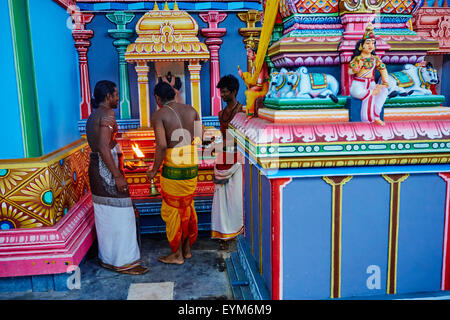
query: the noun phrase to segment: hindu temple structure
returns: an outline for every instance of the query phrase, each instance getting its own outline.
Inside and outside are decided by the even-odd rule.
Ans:
[[[85,138],[85,122],[91,112],[91,90],[98,80],[114,80],[121,94],[116,116],[127,166],[125,174],[133,201],[139,211],[140,233],[164,233],[164,225],[159,213],[161,199],[150,195],[146,167],[153,162],[155,143],[150,118],[156,108],[152,90],[158,79],[170,73],[181,82],[181,97],[198,111],[209,136],[220,136],[217,114],[223,107],[216,84],[222,75],[243,72],[237,100],[247,104],[245,113],[238,114],[229,127],[244,157],[244,233],[238,237],[238,250],[226,263],[235,299],[327,299],[377,297],[389,299],[406,294],[431,293],[450,289],[449,257],[450,81],[448,3],[444,1],[382,0],[146,1],[106,0],[7,0],[0,3],[0,15],[7,28],[1,34],[4,69],[0,86],[4,100],[0,162],[0,290],[67,290],[66,279],[81,262],[95,240],[94,217],[87,172],[90,151]],[[349,95],[354,77],[348,72],[357,41],[363,37],[370,24],[376,37],[375,53],[386,66],[392,82],[381,116],[386,125],[362,122],[358,102]],[[207,234],[210,229],[210,212],[214,188],[213,177],[214,155],[199,146],[200,162],[195,204],[199,219],[199,230]],[[264,75],[263,91],[252,93],[259,75]],[[248,59],[246,49],[254,49],[257,57]]]

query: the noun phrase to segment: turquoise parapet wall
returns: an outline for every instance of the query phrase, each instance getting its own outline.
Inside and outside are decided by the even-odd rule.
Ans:
[[[114,29],[115,25],[108,20],[105,16],[105,12],[96,12],[93,21],[86,26],[86,28],[94,31],[94,36],[91,40],[91,46],[88,52],[88,61],[89,65],[91,92],[97,82],[106,79],[119,84],[118,55],[113,43],[114,39],[108,35],[108,29]],[[237,66],[240,65],[242,69],[246,69],[247,62],[245,49],[242,36],[238,34],[238,29],[245,27],[245,23],[239,20],[235,12],[227,12],[228,15],[224,22],[220,23],[219,27],[227,29],[227,34],[222,38],[223,43],[219,52],[220,60],[220,70],[221,76],[229,74],[235,75],[240,80],[240,89],[237,97],[239,101],[245,104],[246,99],[244,93],[246,89],[245,84],[238,75]],[[202,116],[211,116],[210,97],[210,66],[209,62],[205,62],[202,66],[200,75],[201,79],[201,88]],[[131,108],[131,114],[133,119],[139,119],[139,113],[137,77],[134,64],[128,64],[128,70],[130,90]],[[150,69],[149,73],[150,101],[151,112],[154,112],[155,106],[154,98],[152,93],[155,83],[155,71],[153,63],[149,63]],[[185,81],[186,103],[191,103],[189,77],[189,72],[185,64]],[[127,25],[127,29],[135,30],[135,27],[139,19],[143,16],[144,12],[134,12],[135,18]],[[199,26],[199,30],[208,26],[198,17],[198,13],[194,13],[187,11],[197,22]],[[199,33],[198,37],[201,42],[205,42],[205,38]],[[136,34],[128,40],[133,43],[137,37]],[[117,108],[116,113],[117,118],[121,117]],[[86,8],[79,3],[81,9]],[[153,2],[152,6],[149,10],[153,9]]]
[[[24,154],[21,123],[18,96],[18,91],[16,79],[16,72],[14,66],[14,52],[12,40],[8,1],[0,1],[0,16],[1,26],[0,41],[2,45],[2,49],[0,52],[0,58],[2,65],[7,66],[2,71],[2,75],[0,78],[0,89],[2,100],[1,115],[3,119],[7,119],[7,121],[2,121],[0,128],[0,134],[2,141],[0,151],[0,159],[6,159],[23,158]]]
[[[34,55],[34,63],[42,138],[44,154],[52,152],[80,138],[77,125],[80,117],[80,95],[77,54],[71,32],[67,24],[69,14],[59,5],[53,1],[41,1],[31,0],[29,4],[32,42]]]

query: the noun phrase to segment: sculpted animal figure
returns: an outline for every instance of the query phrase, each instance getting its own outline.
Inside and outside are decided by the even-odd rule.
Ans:
[[[290,86],[292,94],[287,93],[286,97],[294,96],[297,98],[331,98],[336,103],[338,102],[337,95],[339,88],[339,84],[335,77],[329,74],[317,73],[309,73],[306,67],[302,66],[295,71],[287,73],[287,84]]]
[[[433,68],[432,64],[428,62],[429,63],[422,63],[414,65],[408,64],[404,65],[404,70],[396,72],[390,73],[388,77],[389,89],[389,97],[391,98],[398,95],[402,96],[415,95],[433,95],[432,91],[430,90],[430,86],[439,83],[437,72],[437,70]]]
[[[285,97],[288,93],[290,89],[290,88],[286,83],[286,76],[288,72],[287,69],[283,68],[278,72],[272,72],[271,75],[270,85],[266,97],[269,98],[280,98]]]

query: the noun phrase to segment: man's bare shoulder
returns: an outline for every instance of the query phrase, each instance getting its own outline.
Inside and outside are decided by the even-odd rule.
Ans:
[[[166,112],[165,112],[164,108],[159,108],[161,109],[156,110],[151,117],[151,121],[160,121]]]
[[[190,105],[181,103],[179,105],[181,109],[182,110],[186,113],[184,114],[188,114],[194,117],[197,112],[195,108]]]

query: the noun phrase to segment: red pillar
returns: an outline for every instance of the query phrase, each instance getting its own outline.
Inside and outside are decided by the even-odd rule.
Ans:
[[[200,13],[199,16],[204,22],[208,23],[208,28],[201,28],[201,34],[206,37],[205,43],[208,47],[210,51],[210,78],[211,100],[211,115],[217,115],[222,108],[222,103],[219,89],[216,86],[220,79],[220,66],[219,53],[220,47],[223,41],[221,38],[226,34],[226,28],[218,28],[218,24],[227,18],[227,13],[220,13],[217,11],[210,11],[207,13]]]
[[[270,179],[271,189],[271,251],[272,255],[271,260],[271,274],[272,278],[271,282],[272,292],[272,300],[278,300],[282,299],[282,189],[293,179],[289,178]]]
[[[450,290],[450,249],[449,228],[450,220],[449,222],[450,208],[450,173],[439,173],[439,176],[443,178],[446,182],[446,189],[445,212],[444,232],[443,249],[443,256],[442,269],[441,286],[441,290]]]
[[[93,30],[86,30],[85,25],[91,22],[95,14],[87,13],[83,13],[79,11],[75,11],[71,13],[74,28],[72,30],[72,34],[75,41],[75,47],[78,53],[79,63],[81,97],[80,108],[80,115],[81,119],[87,119],[91,111],[91,99],[87,53],[87,51],[91,44],[90,40],[94,34]]]

